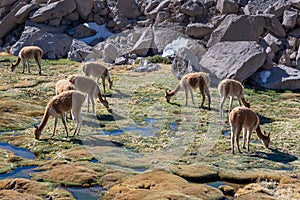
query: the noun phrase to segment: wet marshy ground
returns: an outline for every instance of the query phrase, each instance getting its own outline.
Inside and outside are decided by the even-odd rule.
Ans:
[[[55,93],[55,82],[71,74],[80,73],[80,64],[64,60],[58,61],[48,61],[44,63],[45,67],[44,76],[38,76],[36,70],[29,74],[22,74],[19,69],[13,73],[7,70],[5,64],[1,62],[0,99],[0,130],[4,131],[0,137],[0,147],[4,152],[0,158],[5,164],[1,168],[7,171],[1,179],[5,179],[10,176],[32,178],[29,174],[41,172],[35,170],[35,166],[43,167],[43,171],[56,171],[50,167],[55,165],[68,168],[69,164],[78,169],[84,168],[91,177],[84,187],[69,189],[77,199],[82,198],[78,192],[90,194],[89,187],[92,194],[101,189],[97,181],[104,172],[96,171],[104,166],[110,169],[120,170],[135,174],[143,173],[155,168],[162,168],[167,169],[171,166],[176,165],[205,164],[228,170],[266,170],[287,171],[298,174],[300,170],[299,156],[300,128],[299,124],[300,110],[299,93],[290,91],[278,92],[246,87],[245,94],[247,100],[251,102],[251,106],[259,115],[262,129],[271,134],[271,144],[269,149],[265,148],[254,132],[251,137],[250,152],[242,149],[243,153],[232,155],[230,144],[230,129],[228,121],[228,113],[226,109],[224,118],[219,118],[219,96],[215,86],[210,88],[212,99],[211,110],[198,107],[201,100],[199,92],[195,90],[195,105],[189,98],[188,107],[185,107],[184,93],[181,91],[171,98],[171,103],[167,103],[164,97],[165,90],[175,88],[179,81],[170,73],[170,66],[162,66],[160,71],[148,73],[140,73],[132,72],[129,67],[124,66],[112,68],[111,73],[114,83],[113,89],[108,91],[106,97],[110,105],[110,110],[105,109],[100,103],[96,102],[96,113],[87,113],[86,102],[83,107],[83,124],[81,134],[73,138],[67,138],[61,121],[58,122],[57,132],[55,136],[51,138],[53,127],[53,118],[50,118],[41,136],[41,140],[34,140],[32,133],[32,128],[42,117],[45,106],[49,100]],[[52,176],[45,174],[42,179],[62,186],[67,180],[55,180]],[[10,152],[24,159],[18,161],[10,158]],[[71,134],[74,130],[74,124],[71,119],[68,124]],[[89,186],[91,179],[94,186]],[[238,106],[235,100],[233,106]],[[229,106],[226,101],[225,108]],[[95,170],[90,173],[89,169]],[[204,105],[207,106],[207,100]]]

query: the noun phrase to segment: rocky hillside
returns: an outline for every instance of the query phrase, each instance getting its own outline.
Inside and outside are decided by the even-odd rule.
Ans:
[[[213,84],[217,84],[223,78],[233,78],[243,81],[247,79],[254,83],[270,89],[299,89],[300,77],[300,56],[299,52],[300,22],[299,12],[300,0],[266,0],[262,1],[256,0],[126,0],[119,1],[105,0],[3,0],[0,3],[0,44],[3,50],[8,48],[15,56],[24,45],[38,45],[44,50],[44,58],[49,59],[69,58],[78,61],[84,61],[94,59],[101,59],[108,63],[123,64],[132,63],[135,58],[159,54],[171,58],[173,62],[172,71],[179,79],[183,74],[193,71],[205,71],[211,74]]]

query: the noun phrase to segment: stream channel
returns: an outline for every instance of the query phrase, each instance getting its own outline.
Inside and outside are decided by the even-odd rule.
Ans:
[[[62,187],[65,189],[72,193],[72,194],[76,199],[81,200],[81,199],[88,200],[94,200],[98,199],[97,195],[99,194],[102,189],[102,187],[98,186],[95,186],[87,188],[79,187]],[[30,174],[34,172],[38,172],[40,171],[34,169],[38,166],[21,166],[11,171],[6,173],[0,174],[0,180],[12,178],[22,178],[31,179],[31,178]],[[25,159],[34,159],[35,157],[33,153],[26,149],[17,147],[4,142],[0,142],[0,148],[9,151],[13,152],[16,155],[21,157]],[[92,162],[97,162],[94,160],[92,160]]]

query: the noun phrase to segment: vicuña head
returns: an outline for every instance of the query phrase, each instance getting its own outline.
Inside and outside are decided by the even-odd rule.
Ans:
[[[231,145],[233,155],[234,153],[234,141],[236,141],[237,147],[239,152],[241,153],[241,151],[239,145],[239,137],[242,130],[243,128],[243,148],[245,148],[246,139],[247,137],[247,149],[249,153],[249,144],[251,135],[253,130],[256,130],[256,132],[258,136],[262,141],[266,148],[268,148],[270,141],[270,134],[266,135],[261,132],[259,119],[255,112],[250,109],[251,108],[243,107],[235,107],[230,113],[229,117],[229,121],[231,128]]]
[[[219,83],[218,88],[219,93],[220,97],[220,115],[222,118],[224,113],[223,110],[223,106],[225,101],[227,97],[230,97],[229,112],[231,111],[232,107],[233,97],[236,96],[237,96],[239,104],[240,107],[241,105],[241,100],[245,107],[251,108],[250,107],[250,103],[247,102],[244,97],[244,88],[242,84],[238,81],[233,79],[224,79]]]
[[[11,64],[11,71],[14,71],[15,69],[19,64],[22,59],[23,63],[23,74],[25,71],[26,66],[28,69],[28,73],[30,73],[30,69],[29,60],[34,58],[39,68],[39,75],[41,75],[41,61],[43,53],[42,49],[40,47],[36,46],[24,46],[20,51],[16,62]]]
[[[194,99],[192,89],[200,88],[199,89],[202,96],[202,101],[201,106],[202,108],[205,100],[205,94],[208,98],[208,106],[210,110],[210,107],[211,99],[209,90],[210,80],[209,74],[202,72],[194,72],[196,73],[192,73],[184,75],[175,89],[171,91],[165,91],[165,97],[167,102],[170,103],[170,101],[171,97],[175,95],[181,88],[185,91],[186,107],[188,103],[188,92],[190,92],[192,100],[193,104],[194,103]]]

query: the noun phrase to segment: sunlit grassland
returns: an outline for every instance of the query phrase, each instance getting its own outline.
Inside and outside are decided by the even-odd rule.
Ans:
[[[135,66],[115,66],[110,70],[114,85],[112,90],[108,90],[105,95],[110,105],[110,110],[105,109],[96,99],[96,113],[87,113],[86,102],[83,108],[83,125],[81,135],[77,137],[79,140],[91,135],[96,135],[119,143],[125,147],[136,152],[147,153],[162,151],[166,148],[180,148],[184,149],[178,160],[187,163],[202,161],[219,165],[226,165],[230,168],[237,164],[237,168],[254,167],[264,167],[274,169],[282,167],[283,163],[251,156],[252,152],[261,152],[265,155],[272,155],[272,151],[264,148],[254,132],[251,138],[250,155],[243,149],[244,154],[232,156],[230,149],[230,134],[224,135],[225,132],[230,130],[228,119],[228,99],[225,104],[225,118],[219,118],[219,97],[216,87],[210,87],[212,101],[211,110],[207,109],[207,98],[204,104],[205,108],[200,108],[201,99],[199,91],[195,90],[195,105],[189,96],[188,107],[185,107],[185,99],[183,90],[171,98],[171,104],[167,103],[164,97],[165,90],[174,89],[178,83],[178,79],[173,76],[170,71],[170,65],[161,65],[161,70],[149,73],[138,73],[131,70]],[[0,100],[0,131],[20,130],[13,133],[27,136],[28,136],[27,144],[22,144],[43,158],[54,157],[61,150],[73,148],[76,144],[70,143],[71,139],[67,138],[60,119],[56,135],[52,139],[53,119],[50,119],[42,134],[44,140],[38,141],[34,140],[32,134],[32,126],[41,120],[46,104],[55,93],[55,81],[64,78],[68,75],[81,72],[80,63],[70,61],[66,59],[59,60],[42,60],[42,76],[38,76],[37,66],[32,61],[31,74],[22,73],[22,65],[18,66],[15,72],[10,72],[8,63],[0,62]],[[271,148],[292,156],[299,157],[300,153],[299,143],[300,131],[299,119],[300,115],[300,93],[289,91],[282,92],[267,90],[257,89],[246,86],[245,97],[250,103],[252,108],[260,117],[262,129],[271,134]],[[147,136],[137,133],[135,129],[142,128],[148,127],[153,133]],[[122,129],[121,135],[106,136],[101,132],[106,131],[111,132]],[[70,120],[68,127],[72,136],[74,129],[74,123]],[[9,56],[9,60],[14,61],[15,57]],[[292,168],[299,168],[297,163]],[[235,99],[234,106],[239,105]],[[2,135],[8,135],[13,134],[8,132]]]

